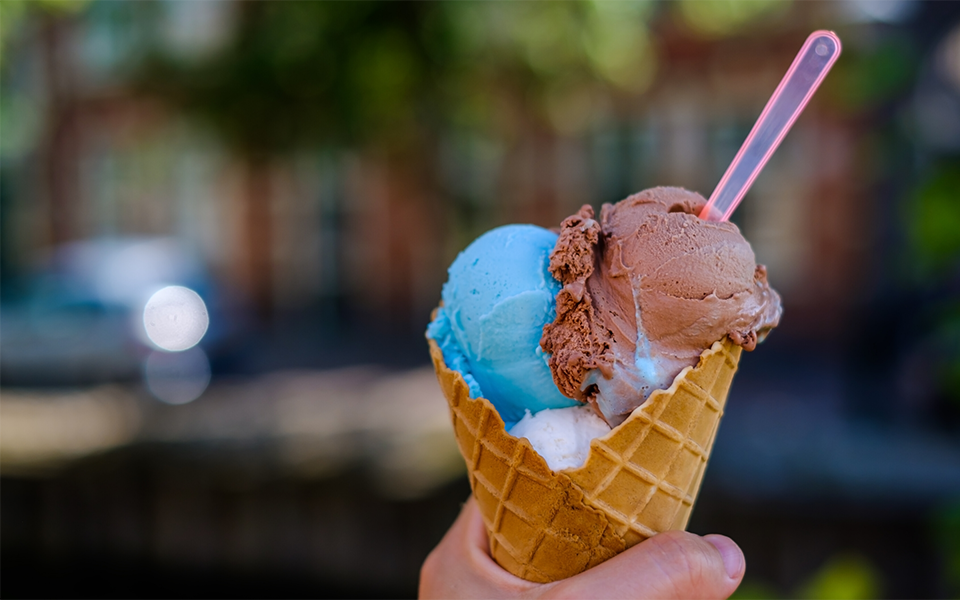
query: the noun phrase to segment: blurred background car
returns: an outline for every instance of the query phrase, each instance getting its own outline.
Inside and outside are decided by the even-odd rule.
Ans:
[[[197,257],[181,247],[175,238],[129,238],[113,237],[67,243],[53,249],[45,264],[31,272],[27,280],[12,283],[17,288],[0,307],[4,329],[0,344],[0,373],[5,385],[21,386],[90,384],[140,380],[143,362],[152,348],[143,325],[143,309],[148,299],[164,286],[179,285],[198,291],[208,306],[218,306],[212,282]],[[208,346],[222,336],[228,327],[237,325],[225,313],[214,316],[215,329],[204,337]]]
[[[593,2],[142,2],[7,0],[0,4],[0,544],[5,592],[12,596],[237,596],[414,597],[420,563],[446,530],[470,491],[422,336],[451,261],[475,236],[496,225],[522,221],[552,228],[586,202],[596,207],[653,185],[680,185],[709,196],[806,36],[815,29],[834,29],[845,43],[842,57],[734,216],[784,300],[785,319],[759,351],[744,357],[690,530],[728,534],[743,546],[750,566],[739,597],[954,597],[960,593],[960,116],[960,4],[947,2],[854,0],[816,3],[769,0]],[[204,301],[210,328],[194,347],[172,353],[149,341],[142,323],[147,299],[164,285],[189,287]]]

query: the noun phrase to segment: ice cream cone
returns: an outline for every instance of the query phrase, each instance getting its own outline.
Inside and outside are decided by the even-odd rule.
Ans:
[[[446,367],[441,350],[433,340],[429,340],[431,355],[443,393],[448,400],[458,445],[468,467],[471,486],[488,531],[492,556],[506,570],[529,581],[548,582],[573,576],[662,531],[684,529],[696,498],[742,349],[725,337],[703,353],[697,366],[683,369],[669,389],[656,391],[620,425],[592,443],[586,463],[580,468],[553,472],[525,439],[511,436],[491,403],[485,398],[472,399],[461,374]]]

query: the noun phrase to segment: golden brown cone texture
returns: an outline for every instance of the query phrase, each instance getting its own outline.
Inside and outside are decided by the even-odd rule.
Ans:
[[[429,339],[431,355],[443,393],[448,400],[458,445],[468,467],[471,485],[488,531],[491,555],[502,567],[521,578],[537,582],[550,582],[575,575],[662,531],[685,529],[696,498],[742,349],[725,338],[704,352],[697,367],[683,369],[669,389],[657,391],[607,436],[593,441],[584,467],[554,473],[525,439],[508,435],[502,420],[487,398],[471,399],[462,375],[446,367],[440,348]]]

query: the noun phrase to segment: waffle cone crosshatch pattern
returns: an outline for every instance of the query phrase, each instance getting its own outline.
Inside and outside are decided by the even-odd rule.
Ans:
[[[499,415],[487,399],[469,397],[469,390],[461,375],[447,367],[437,343],[429,339],[431,354],[440,385],[449,405],[457,442],[468,468],[471,486],[485,523],[494,559],[509,572],[530,581],[549,582],[575,575],[660,532],[686,528],[711,451],[732,379],[742,350],[726,338],[704,352],[697,367],[684,369],[669,389],[657,391],[622,424],[602,438],[593,441],[587,461],[581,468],[552,472],[526,439],[509,436]]]

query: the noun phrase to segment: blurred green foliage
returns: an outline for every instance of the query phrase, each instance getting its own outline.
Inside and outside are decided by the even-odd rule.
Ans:
[[[676,4],[684,21],[700,34],[710,37],[722,37],[754,27],[761,23],[767,24],[771,21],[788,13],[791,2],[787,0],[682,0]]]
[[[429,52],[449,52],[449,44],[435,39],[429,50],[424,41],[426,24],[436,17],[436,5],[426,3],[358,2],[243,2],[233,7],[238,11],[236,29],[230,43],[215,55],[197,60],[172,56],[156,49],[137,77],[141,89],[173,102],[188,113],[201,118],[239,152],[249,156],[277,154],[325,139],[342,141],[379,133],[402,138],[411,120],[428,117],[430,94],[423,94],[439,67]]]
[[[808,600],[871,600],[878,597],[882,591],[882,583],[879,573],[867,559],[859,555],[843,553],[834,556],[829,559],[791,594],[785,596],[773,587],[747,577],[731,597],[732,600],[772,600],[777,598],[792,597]]]
[[[90,0],[1,0],[0,5],[0,66],[4,66],[6,52],[13,39],[21,30],[29,11],[38,11],[56,15],[66,15],[80,12],[88,5]]]
[[[491,2],[471,1],[436,3],[372,0],[353,2],[265,2],[257,0],[237,4],[240,10],[231,42],[215,55],[198,59],[178,57],[158,47],[137,78],[143,88],[201,119],[242,154],[268,156],[304,147],[377,144],[404,148],[438,132],[465,128],[495,134],[508,141],[524,132],[517,122],[526,120],[566,135],[580,133],[609,109],[605,99],[620,93],[640,94],[652,84],[658,69],[657,49],[647,25],[662,10],[669,10],[702,37],[722,37],[769,24],[789,13],[791,2],[778,0],[685,0],[675,3],[574,0],[567,2]],[[885,91],[900,84],[904,67],[913,63],[895,48],[883,48],[866,71],[867,85],[853,88]]]
[[[454,2],[442,3],[373,1],[357,2],[238,2],[239,15],[231,42],[214,56],[198,59],[179,58],[156,48],[136,77],[141,90],[166,99],[207,123],[241,154],[268,156],[304,147],[334,144],[349,145],[378,144],[399,147],[418,142],[451,125],[481,130],[500,125],[503,132],[513,132],[517,111],[560,130],[569,125],[573,114],[591,114],[583,107],[597,94],[621,89],[636,93],[649,85],[655,72],[655,54],[645,25],[653,10],[649,2],[616,3],[581,0],[559,3]]]
[[[473,10],[490,13],[488,17],[476,14],[479,19],[467,18],[461,22],[475,24],[494,19],[509,23],[509,36],[500,40],[503,56],[509,61],[511,55],[520,56],[538,76],[544,79],[570,77],[589,78],[593,74],[630,91],[641,91],[648,82],[644,80],[646,75],[635,72],[644,69],[643,57],[650,49],[645,23],[654,8],[651,2],[616,3],[595,1],[578,4],[557,3],[540,6],[533,4],[516,8],[509,4],[475,4]],[[481,53],[487,44],[478,34],[473,39],[479,43],[472,49],[477,59],[482,59]]]
[[[960,267],[960,160],[945,160],[935,166],[911,195],[907,204],[907,231],[912,251],[918,262],[916,267],[923,276],[938,276],[947,271]]]
[[[932,530],[941,552],[947,587],[946,591],[949,597],[960,598],[960,499],[951,505],[947,506],[936,513],[932,521]]]
[[[934,341],[939,353],[936,374],[939,386],[945,397],[960,408],[960,300],[952,299],[934,316],[935,326]]]
[[[838,61],[825,87],[830,97],[836,105],[851,114],[859,114],[878,107],[887,102],[900,98],[913,83],[918,72],[921,56],[913,41],[905,36],[890,35],[883,38],[874,45],[861,45],[853,44],[844,49],[843,59]]]
[[[906,198],[903,208],[903,218],[908,245],[908,252],[903,263],[906,279],[935,293],[947,292],[942,300],[923,305],[921,316],[927,320],[928,335],[937,349],[935,371],[938,387],[942,396],[960,407],[960,303],[955,294],[948,291],[950,287],[958,285],[960,274],[960,158],[943,158],[929,168],[916,187]]]
[[[871,600],[880,597],[882,585],[879,573],[866,558],[853,554],[840,554],[830,559],[798,590],[797,597],[812,600]]]

